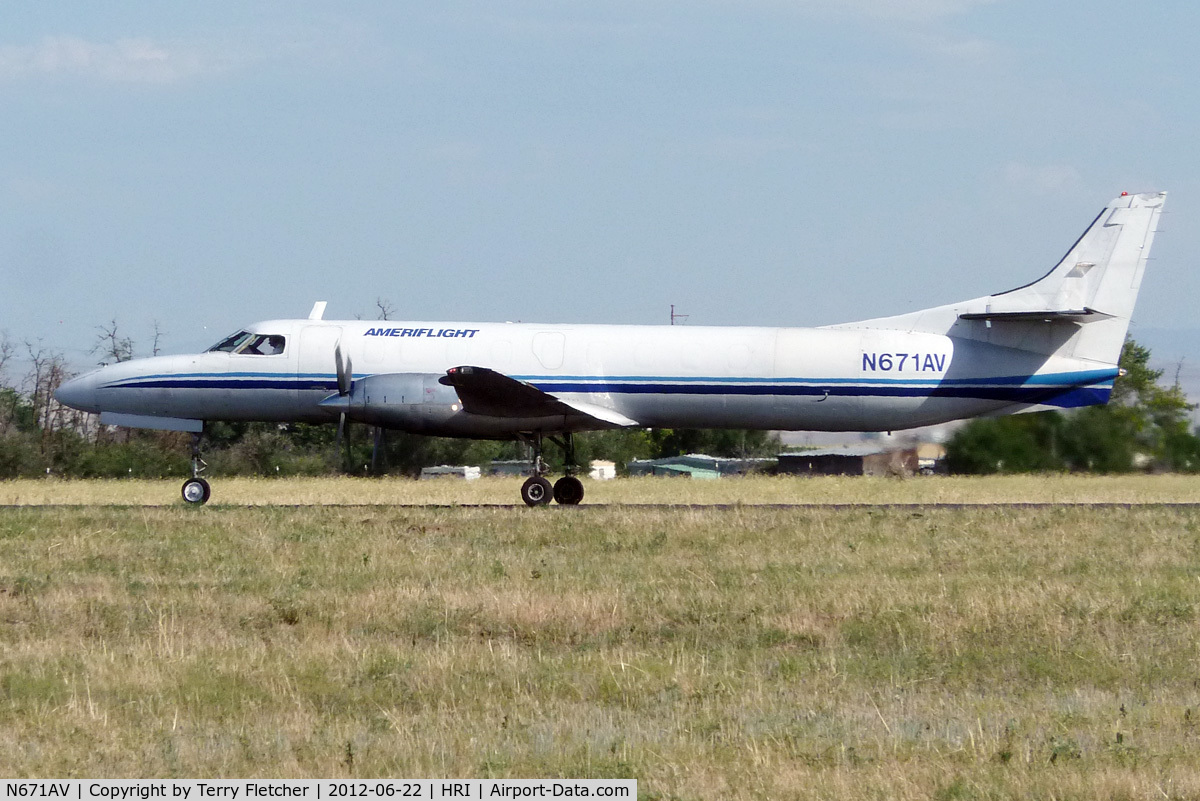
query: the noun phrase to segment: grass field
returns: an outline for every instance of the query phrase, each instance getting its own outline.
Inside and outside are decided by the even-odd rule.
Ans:
[[[758,509],[738,482],[683,483],[685,491],[744,504],[718,510],[616,506],[547,509],[236,506],[238,493],[289,503],[289,482],[227,482],[215,490],[232,504],[193,509],[176,502],[176,483],[0,483],[5,504],[59,502],[120,502],[133,506],[0,508],[0,775],[11,777],[635,777],[651,798],[1200,798],[1200,511],[1188,508]],[[783,482],[762,484],[764,499],[808,501],[1197,500],[1196,479],[1159,478],[1106,480]],[[302,487],[306,499],[380,503],[375,493],[429,492],[416,482],[339,482]],[[589,486],[590,498],[619,499],[620,482]],[[512,502],[513,481],[473,486]],[[668,481],[627,488],[654,501]]]
[[[1200,475],[1167,475],[1095,476],[1054,474],[1038,476],[879,478],[853,477],[755,477],[711,481],[668,478],[645,478],[598,481],[585,480],[585,504],[657,504],[996,503],[1040,502],[1045,503],[1200,503]],[[519,478],[486,478],[470,482],[458,480],[417,481],[401,478],[345,478],[214,478],[212,504],[258,505],[321,504],[519,504]],[[79,481],[51,479],[0,481],[0,505],[94,504],[159,505],[180,504],[180,479]]]

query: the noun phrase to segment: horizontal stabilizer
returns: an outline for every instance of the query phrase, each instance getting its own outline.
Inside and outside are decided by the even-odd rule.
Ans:
[[[1085,323],[1111,318],[1112,316],[1087,307],[1079,309],[991,311],[959,314],[959,319],[968,320],[983,320],[991,322],[1058,322]]]
[[[543,391],[532,385],[487,368],[475,366],[463,366],[450,369],[438,382],[444,385],[454,387],[467,412],[486,416],[524,418],[557,416],[586,417],[612,427],[625,427],[638,426],[637,422],[614,410],[594,404],[561,399]]]

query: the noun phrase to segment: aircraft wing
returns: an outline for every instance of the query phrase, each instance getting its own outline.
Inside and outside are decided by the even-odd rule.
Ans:
[[[586,402],[562,399],[543,391],[532,385],[487,368],[475,366],[463,366],[450,369],[438,382],[444,385],[454,387],[467,412],[496,417],[536,417],[560,415],[590,418],[612,427],[631,427],[640,425],[638,422],[610,408]]]

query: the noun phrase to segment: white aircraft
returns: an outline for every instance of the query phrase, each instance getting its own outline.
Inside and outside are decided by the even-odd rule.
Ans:
[[[203,353],[139,359],[102,367],[65,383],[56,393],[60,403],[100,415],[103,424],[193,432],[193,475],[182,486],[185,501],[200,504],[210,497],[198,444],[205,421],[354,421],[417,433],[456,437],[521,439],[534,446],[536,473],[521,488],[526,504],[579,504],[584,488],[571,469],[551,487],[540,455],[544,437],[564,448],[569,466],[574,464],[574,432],[624,427],[739,428],[779,430],[890,431],[968,418],[1106,403],[1119,372],[1117,365],[1166,193],[1122,194],[1106,207],[1048,275],[1014,290],[892,317],[814,328],[506,324],[502,323],[325,321],[322,301],[308,318],[259,322],[224,339]]]

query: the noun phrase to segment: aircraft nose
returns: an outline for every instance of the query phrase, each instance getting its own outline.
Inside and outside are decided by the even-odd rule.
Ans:
[[[57,401],[67,406],[86,412],[97,413],[101,412],[97,399],[98,380],[97,375],[99,371],[93,371],[67,381],[55,391],[54,396]]]

